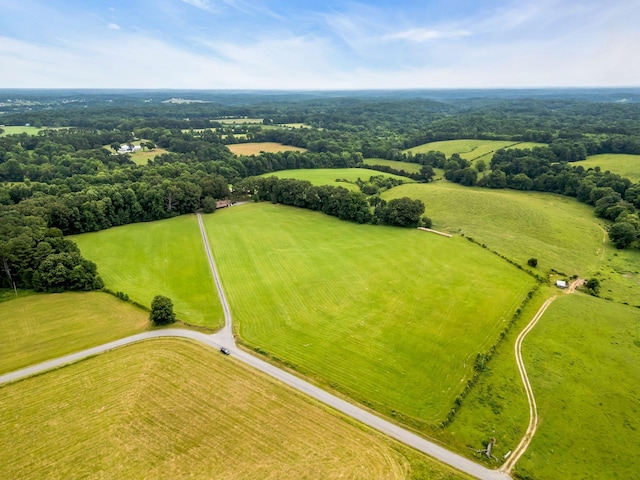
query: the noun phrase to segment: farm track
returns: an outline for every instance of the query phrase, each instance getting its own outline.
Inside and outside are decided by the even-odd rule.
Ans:
[[[114,349],[142,341],[159,338],[174,337],[187,338],[204,344],[216,349],[226,347],[234,358],[264,373],[352,418],[450,466],[474,477],[485,480],[508,480],[512,477],[504,471],[492,470],[450,451],[395,424],[383,419],[364,409],[317,387],[243,350],[237,348],[233,335],[231,314],[216,267],[200,214],[198,214],[198,221],[214,281],[222,304],[225,317],[225,325],[220,332],[210,335],[195,331],[179,329],[164,329],[145,332],[41,363],[9,373],[0,376],[0,385],[16,381],[83,360]]]
[[[530,418],[528,426],[524,436],[512,454],[499,470],[505,473],[510,474],[517,462],[527,450],[537,430],[538,419],[537,406],[535,398],[526,370],[522,356],[522,344],[525,338],[528,334],[535,326],[548,308],[558,296],[554,296],[546,300],[531,320],[518,336],[515,343],[515,353],[516,361],[521,378],[523,382],[529,405]],[[578,279],[571,283],[565,293],[570,294],[574,293],[577,287],[581,285],[584,280]]]

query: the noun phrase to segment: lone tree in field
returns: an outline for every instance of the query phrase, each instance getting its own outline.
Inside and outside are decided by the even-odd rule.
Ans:
[[[538,262],[537,258],[530,258],[529,260],[528,258],[527,264],[532,267],[537,267]]]
[[[154,297],[151,306],[150,321],[156,325],[164,325],[172,323],[176,320],[175,314],[173,311],[173,304],[170,298],[159,295]]]

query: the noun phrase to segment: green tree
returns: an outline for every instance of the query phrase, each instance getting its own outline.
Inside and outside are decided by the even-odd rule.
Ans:
[[[534,268],[537,267],[538,262],[537,258],[529,258],[527,262],[528,266],[530,266]]]
[[[623,249],[629,246],[635,240],[636,236],[636,231],[634,225],[630,223],[626,222],[619,222],[614,224],[609,231],[609,236],[613,244],[619,249]]]
[[[149,315],[150,321],[156,325],[167,325],[175,322],[176,318],[173,308],[173,304],[170,298],[160,295],[156,295],[152,301],[150,316]]]

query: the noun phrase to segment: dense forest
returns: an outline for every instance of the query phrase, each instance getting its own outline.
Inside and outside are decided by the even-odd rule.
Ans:
[[[373,157],[421,164],[419,174],[385,166],[372,167],[423,182],[433,181],[435,169],[443,169],[446,180],[470,186],[551,192],[572,197],[594,207],[594,214],[611,221],[610,238],[619,249],[638,245],[639,230],[640,186],[611,172],[571,165],[596,153],[640,154],[640,94],[636,91],[587,91],[453,92],[247,93],[113,91],[0,91],[0,127],[25,126],[48,127],[35,134],[7,134],[0,137],[0,258],[2,262],[1,288],[30,288],[47,291],[101,289],[95,265],[82,258],[76,246],[63,235],[95,231],[129,223],[156,220],[201,210],[213,212],[217,200],[239,196],[310,208],[350,221],[404,226],[431,225],[422,205],[408,199],[386,203],[378,197],[382,190],[392,187],[382,176],[358,182],[359,193],[339,187],[313,187],[309,183],[256,176],[285,169],[362,167],[363,159]],[[482,160],[473,163],[455,154],[448,157],[437,151],[414,155],[404,150],[437,140],[488,139],[544,143],[540,148],[497,150],[488,163]],[[303,151],[234,156],[228,148],[231,143],[276,142],[307,149]],[[139,165],[120,147],[138,145],[150,154],[148,163]],[[229,124],[228,118],[253,120]]]

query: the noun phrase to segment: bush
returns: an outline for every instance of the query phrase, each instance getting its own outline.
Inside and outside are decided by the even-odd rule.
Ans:
[[[531,258],[527,260],[527,265],[534,268],[537,267],[538,262],[537,258]]]

